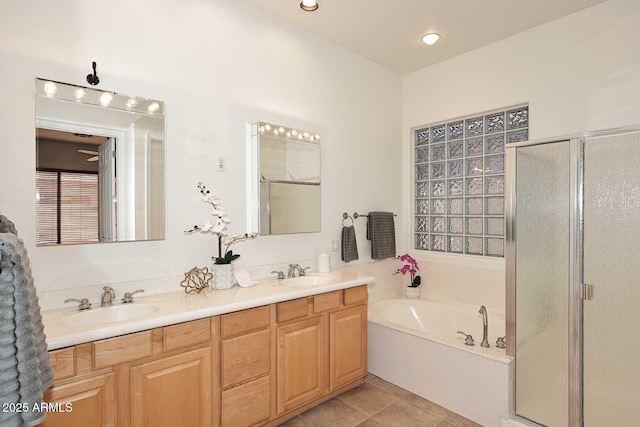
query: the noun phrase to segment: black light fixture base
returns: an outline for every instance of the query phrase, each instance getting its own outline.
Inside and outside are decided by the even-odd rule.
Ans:
[[[86,78],[88,83],[95,86],[99,84],[100,80],[98,76],[96,70],[97,64],[94,60],[94,62],[92,62],[93,74],[88,74]]]

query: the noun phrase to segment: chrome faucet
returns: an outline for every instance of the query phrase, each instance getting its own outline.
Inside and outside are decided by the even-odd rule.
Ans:
[[[481,347],[487,348],[491,347],[488,341],[488,317],[486,308],[484,305],[480,307],[479,313],[482,314],[483,318],[483,339],[481,343]]]
[[[289,269],[287,275],[288,278],[291,278],[296,277],[296,271],[298,272],[298,276],[304,275],[304,273],[300,266],[297,264],[289,264]]]
[[[103,288],[103,292],[101,296],[101,307],[107,307],[112,305],[112,300],[116,298],[115,291],[109,286],[104,286]]]

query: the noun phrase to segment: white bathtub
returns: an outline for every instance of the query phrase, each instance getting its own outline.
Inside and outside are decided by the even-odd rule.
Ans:
[[[424,300],[388,299],[369,304],[369,371],[378,376],[470,419],[486,427],[500,427],[502,418],[508,418],[510,359],[506,357],[505,350],[494,347],[497,337],[505,335],[505,319],[503,314],[489,311],[488,316],[490,349],[482,348],[482,316],[478,312],[479,308]],[[456,333],[459,329],[475,338],[475,346],[464,345],[464,336]]]

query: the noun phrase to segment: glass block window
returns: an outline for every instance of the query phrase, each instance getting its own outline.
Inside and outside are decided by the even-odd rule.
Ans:
[[[528,140],[529,118],[527,105],[426,126],[416,130],[414,136],[414,234],[415,249],[483,256],[504,257],[505,218],[504,177],[505,169],[504,144]]]

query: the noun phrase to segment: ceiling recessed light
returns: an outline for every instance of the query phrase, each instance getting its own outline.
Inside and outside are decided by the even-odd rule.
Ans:
[[[422,37],[422,41],[426,44],[428,45],[432,45],[436,43],[440,38],[440,35],[437,33],[428,33]]]
[[[314,11],[318,9],[319,5],[319,4],[317,0],[302,0],[300,4],[300,7],[305,11]]]

